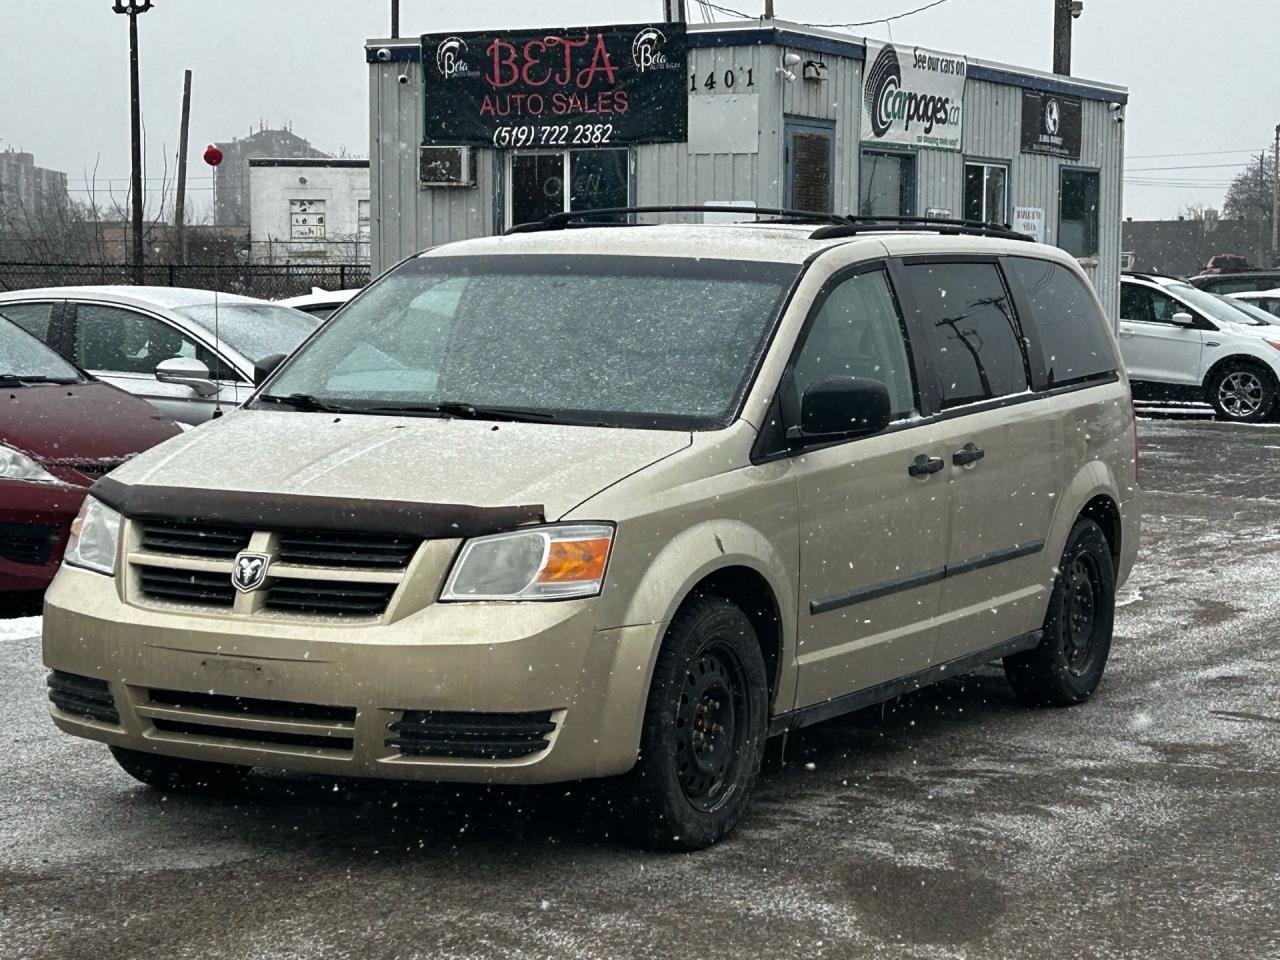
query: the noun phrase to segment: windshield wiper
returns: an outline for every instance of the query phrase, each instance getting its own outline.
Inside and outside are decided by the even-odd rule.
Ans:
[[[310,394],[302,393],[292,393],[284,396],[264,394],[256,398],[258,402],[272,403],[291,407],[296,410],[304,412],[350,412],[350,408],[336,405]]]
[[[36,375],[26,375],[6,373],[0,373],[0,383],[8,385],[53,384],[73,384],[83,382],[81,378],[55,377]]]
[[[419,415],[440,415],[457,417],[462,419],[493,420],[516,422],[542,422],[556,419],[556,415],[546,411],[537,411],[472,404],[460,401],[441,401],[433,403],[416,403],[373,406],[362,408],[362,412],[390,414]]]

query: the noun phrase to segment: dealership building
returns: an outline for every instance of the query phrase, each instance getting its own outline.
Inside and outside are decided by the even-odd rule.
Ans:
[[[375,272],[424,247],[495,233],[554,212],[636,205],[717,205],[777,207],[864,215],[975,219],[1008,223],[1077,256],[1113,318],[1118,308],[1125,88],[896,43],[890,44],[777,20],[699,25],[664,24],[444,34],[366,43],[371,80],[371,257]],[[736,216],[709,212],[691,219],[722,220]]]

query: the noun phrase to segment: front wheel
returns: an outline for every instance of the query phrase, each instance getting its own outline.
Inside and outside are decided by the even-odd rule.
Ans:
[[[697,850],[715,843],[729,834],[744,816],[761,765],[767,731],[768,679],[758,637],[749,619],[737,606],[719,597],[699,596],[687,603],[672,620],[655,666],[636,766],[621,782],[624,809],[637,815],[631,822],[647,845],[674,850]]]
[[[109,748],[120,767],[140,782],[158,789],[182,792],[227,793],[242,787],[251,767],[164,756],[115,746]]]
[[[1259,422],[1266,419],[1276,403],[1276,381],[1261,367],[1246,363],[1238,363],[1224,368],[1214,375],[1208,386],[1208,399],[1220,419],[1238,422]]]
[[[1003,659],[1007,676],[1019,698],[1034,706],[1066,706],[1084,701],[1092,695],[1101,680],[1111,646],[1115,604],[1115,570],[1109,543],[1101,528],[1092,519],[1079,518],[1070,531],[1054,582],[1038,647]]]

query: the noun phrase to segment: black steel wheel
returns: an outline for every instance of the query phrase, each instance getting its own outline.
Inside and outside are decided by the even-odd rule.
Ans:
[[[1275,379],[1263,366],[1241,362],[1224,367],[1213,376],[1207,387],[1208,399],[1220,419],[1238,422],[1260,422],[1266,420],[1275,406],[1277,393]]]
[[[626,821],[647,845],[676,851],[705,848],[728,835],[745,814],[763,756],[768,716],[768,679],[757,635],[748,617],[731,602],[715,596],[696,596],[686,603],[672,621],[655,665],[637,764],[619,784],[621,805]]]
[[[1069,533],[1051,593],[1039,645],[1031,650],[1005,658],[1004,663],[1009,681],[1020,698],[1033,705],[1067,706],[1090,698],[1100,682],[1109,654],[1113,631],[1115,600],[1115,571],[1110,545],[1096,521],[1079,517]]]

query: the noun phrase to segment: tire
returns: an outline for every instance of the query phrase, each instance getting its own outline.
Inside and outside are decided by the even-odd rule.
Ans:
[[[1072,526],[1055,579],[1039,645],[1034,649],[1004,658],[1006,674],[1018,697],[1031,706],[1067,706],[1086,701],[1095,691],[1103,675],[1112,642],[1115,602],[1115,572],[1110,546],[1101,528],[1094,521],[1082,517]]]
[[[118,765],[140,782],[154,788],[169,791],[197,793],[228,793],[242,788],[251,767],[234,765],[165,756],[114,746],[109,748]]]
[[[625,824],[645,846],[682,851],[702,849],[726,837],[744,817],[763,759],[768,720],[768,678],[757,635],[749,619],[736,605],[716,596],[696,596],[683,606],[671,622],[655,665],[636,767],[618,782]]]
[[[1213,375],[1207,386],[1207,400],[1214,408],[1219,419],[1234,422],[1261,422],[1267,420],[1276,404],[1277,390],[1275,377],[1263,366],[1242,361],[1229,363]]]

